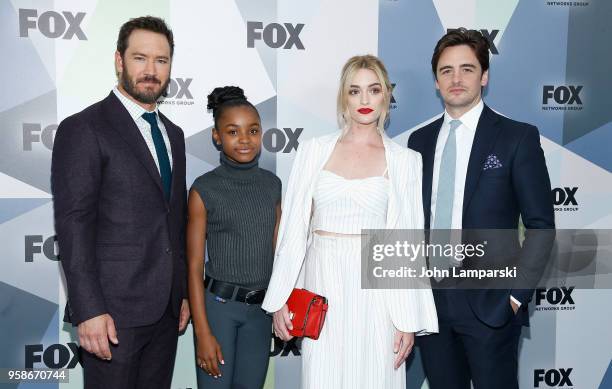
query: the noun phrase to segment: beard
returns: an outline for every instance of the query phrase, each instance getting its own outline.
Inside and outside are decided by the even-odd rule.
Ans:
[[[162,96],[166,90],[170,81],[169,77],[163,85],[161,82],[156,76],[146,76],[139,79],[133,79],[125,67],[124,70],[120,75],[120,82],[124,90],[137,101],[146,104],[151,104],[156,103],[158,99]],[[152,89],[145,89],[140,92],[137,88],[137,84],[144,81],[145,82],[154,82],[161,86],[158,90]]]

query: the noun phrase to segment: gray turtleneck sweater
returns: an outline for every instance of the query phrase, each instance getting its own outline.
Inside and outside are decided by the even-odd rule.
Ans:
[[[191,187],[202,197],[207,213],[207,250],[209,259],[205,266],[206,275],[216,280],[228,282],[251,289],[263,289],[267,287],[271,275],[274,256],[273,237],[276,218],[275,207],[281,200],[281,181],[277,176],[266,170],[259,168],[257,158],[253,162],[242,164],[230,160],[221,152],[221,165],[213,170],[197,178]]]

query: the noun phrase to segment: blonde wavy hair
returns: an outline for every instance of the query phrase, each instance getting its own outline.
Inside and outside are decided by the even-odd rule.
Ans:
[[[351,124],[351,120],[348,108],[348,96],[350,84],[355,73],[361,69],[367,69],[373,71],[377,76],[383,88],[383,111],[380,116],[377,123],[377,130],[382,134],[389,116],[392,87],[388,77],[387,71],[381,60],[375,56],[371,55],[359,55],[350,58],[343,67],[340,79],[340,85],[337,98],[337,107],[338,125],[345,134]]]

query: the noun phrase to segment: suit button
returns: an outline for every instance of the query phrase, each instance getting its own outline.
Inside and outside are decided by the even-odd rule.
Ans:
[[[170,248],[166,248],[165,252],[169,255],[172,254],[172,250]]]

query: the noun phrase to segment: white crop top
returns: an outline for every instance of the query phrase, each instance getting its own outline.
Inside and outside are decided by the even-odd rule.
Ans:
[[[383,176],[374,176],[361,179],[347,179],[327,170],[322,170],[318,176],[313,195],[314,210],[311,223],[313,232],[319,230],[329,232],[345,234],[360,234],[362,229],[385,229],[386,221],[389,181]]]

